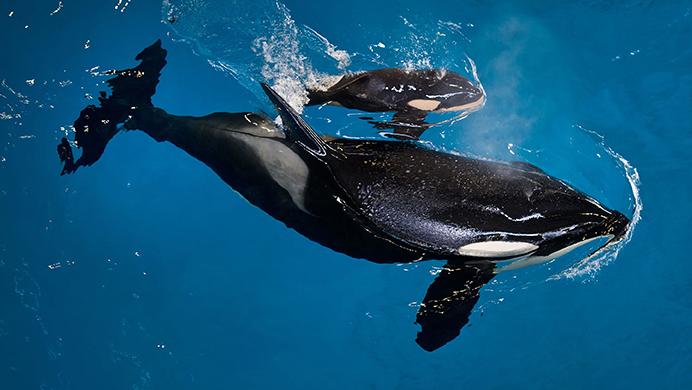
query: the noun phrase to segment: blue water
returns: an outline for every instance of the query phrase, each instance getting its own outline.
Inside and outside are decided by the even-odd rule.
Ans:
[[[85,0],[12,0],[0,2],[0,290],[0,389],[214,389],[277,388],[305,389],[586,388],[692,388],[692,263],[689,258],[692,127],[692,2],[583,1],[552,5],[545,2],[410,1],[274,2],[203,1]],[[642,211],[629,242],[618,252],[586,260],[577,252],[550,264],[504,272],[482,290],[480,302],[460,337],[434,353],[426,353],[415,344],[415,313],[439,263],[379,265],[343,256],[309,241],[248,204],[203,165],[169,144],[159,144],[138,131],[116,136],[98,163],[62,178],[54,147],[84,106],[104,88],[102,70],[134,66],[134,54],[160,37],[170,54],[153,102],[171,113],[197,115],[218,111],[274,111],[254,86],[264,79],[290,93],[313,74],[394,66],[445,67],[473,76],[472,62],[489,99],[483,109],[425,134],[425,140],[441,148],[485,158],[529,161],[630,216]],[[344,109],[310,107],[304,111],[308,121],[321,133],[377,137],[375,130]],[[176,22],[165,24],[171,4]]]

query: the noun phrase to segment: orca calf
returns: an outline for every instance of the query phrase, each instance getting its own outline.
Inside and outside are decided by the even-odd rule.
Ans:
[[[487,161],[436,151],[412,142],[320,137],[269,85],[262,86],[281,116],[282,128],[263,115],[252,113],[216,113],[201,117],[175,116],[150,103],[167,54],[159,41],[135,57],[142,62],[136,68],[119,71],[108,82],[112,89],[112,95],[101,94],[99,106],[87,106],[75,123],[75,143],[84,152],[75,162],[69,140],[63,139],[58,147],[59,156],[64,163],[63,174],[73,172],[98,160],[110,139],[122,128],[142,131],[158,141],[172,143],[214,170],[218,176],[254,205],[313,241],[349,256],[379,263],[403,263],[427,260],[445,260],[446,264],[428,289],[415,319],[422,327],[415,341],[425,350],[434,351],[458,336],[479,298],[479,290],[496,274],[498,262],[517,260],[533,262],[550,260],[599,237],[606,237],[610,243],[623,236],[629,223],[628,218],[530,164]]]
[[[316,88],[308,89],[309,105],[332,104],[369,112],[395,112],[391,122],[370,122],[380,129],[394,129],[394,134],[388,134],[395,138],[404,138],[417,139],[431,125],[424,122],[429,112],[467,112],[477,110],[485,103],[485,95],[482,89],[476,86],[472,82],[455,72],[440,69],[422,70],[409,70],[388,68],[363,72],[345,74],[334,84],[323,90]]]

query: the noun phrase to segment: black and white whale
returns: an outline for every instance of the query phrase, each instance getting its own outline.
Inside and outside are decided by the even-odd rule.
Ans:
[[[216,113],[201,117],[175,116],[153,106],[151,102],[166,55],[159,41],[138,55],[141,64],[134,68],[116,72],[117,76],[107,81],[113,90],[111,96],[101,93],[100,106],[85,107],[75,124],[77,146],[83,150],[80,160],[74,160],[70,143],[64,138],[57,149],[64,164],[63,173],[71,173],[98,160],[109,140],[122,128],[142,131],[158,141],[171,143],[207,165],[223,180],[251,203],[313,241],[349,256],[379,263],[400,263],[444,259],[447,263],[428,289],[415,320],[422,328],[415,341],[427,351],[435,350],[456,337],[467,322],[483,285],[494,277],[498,262],[514,260],[532,262],[547,261],[603,236],[611,243],[623,236],[629,223],[627,217],[529,164],[487,161],[436,151],[412,142],[321,137],[269,86],[262,86],[281,116],[281,128],[265,116],[253,113]]]
[[[313,87],[308,89],[308,105],[333,104],[368,112],[395,112],[391,122],[371,122],[381,128],[393,128],[396,136],[417,139],[430,125],[424,122],[428,113],[475,111],[485,103],[485,95],[482,89],[463,76],[449,70],[439,69],[410,70],[394,68],[344,74],[328,88]]]

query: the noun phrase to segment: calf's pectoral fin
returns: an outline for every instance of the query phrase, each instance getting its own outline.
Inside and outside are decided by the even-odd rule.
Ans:
[[[479,290],[494,277],[494,265],[490,263],[482,263],[470,265],[449,263],[448,262],[427,290],[425,297],[417,313],[416,322],[423,328],[417,333],[416,342],[427,351],[433,351],[443,346],[458,336],[461,330],[468,322],[473,309],[479,298]]]
[[[390,122],[382,122],[370,121],[369,123],[373,124],[375,128],[383,130],[388,129],[394,130],[392,132],[388,132],[380,133],[390,138],[399,139],[410,139],[417,140],[431,125],[425,122],[427,112],[425,111],[412,109],[408,110],[395,112]]]

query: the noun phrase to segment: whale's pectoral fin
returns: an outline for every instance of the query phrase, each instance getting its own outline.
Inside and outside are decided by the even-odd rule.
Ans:
[[[315,156],[325,156],[330,148],[326,145],[326,141],[321,138],[300,116],[279,94],[266,84],[262,83],[261,85],[267,95],[276,108],[280,115],[285,133],[287,139],[296,142],[306,151]]]
[[[401,139],[410,139],[417,140],[431,125],[425,122],[427,112],[419,110],[408,110],[404,111],[399,111],[394,114],[391,121],[385,122],[371,121],[375,128],[382,130],[390,129],[394,132],[382,132],[381,134],[390,138]]]
[[[428,289],[417,314],[416,323],[421,325],[422,329],[417,335],[416,342],[427,351],[433,351],[441,347],[458,336],[461,330],[468,322],[472,311],[479,298],[479,290],[494,277],[493,270],[495,266],[491,263],[485,263],[470,265],[447,263]]]
[[[76,169],[74,162],[74,158],[71,146],[68,141],[67,138],[63,137],[60,144],[57,146],[57,150],[60,160],[64,165],[61,175],[74,172]]]
[[[408,110],[404,111],[396,112],[392,118],[392,123],[395,134],[407,136],[413,139],[419,139],[422,135],[431,125],[425,122],[427,112],[419,110]]]

